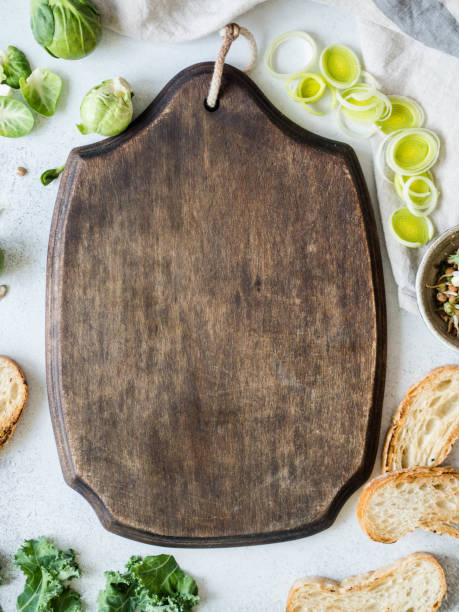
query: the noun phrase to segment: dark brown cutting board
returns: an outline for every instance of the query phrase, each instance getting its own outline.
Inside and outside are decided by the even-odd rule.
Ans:
[[[87,498],[106,527],[115,533],[156,544],[187,546],[235,545],[277,541],[311,534],[329,526],[350,494],[369,477],[376,453],[385,373],[386,337],[384,286],[376,229],[367,189],[355,154],[349,146],[306,132],[278,112],[245,74],[226,65],[219,108],[213,113],[203,108],[213,63],[192,66],[177,75],[123,135],[71,151],[59,190],[50,237],[47,296],[47,369],[50,406],[62,467],[68,483]]]

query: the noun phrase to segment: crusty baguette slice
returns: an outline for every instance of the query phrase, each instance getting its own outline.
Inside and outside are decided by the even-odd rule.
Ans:
[[[28,393],[27,383],[24,374],[18,365],[12,360],[5,356],[0,356],[0,451],[11,437],[13,433],[27,401]]]
[[[380,612],[432,612],[438,609],[446,592],[446,583],[443,570],[434,557],[426,553],[414,553],[378,570],[346,579],[340,583],[324,578],[307,577],[296,581],[290,591],[287,603],[287,612]]]
[[[423,466],[389,473],[378,477],[366,486],[360,497],[357,508],[357,515],[362,529],[375,541],[390,543],[419,528],[442,534],[448,534],[459,538],[459,470],[449,467],[428,468]]]
[[[434,370],[408,390],[394,415],[386,437],[382,460],[382,473],[418,466],[435,467],[445,460],[459,434],[459,366],[444,366]]]

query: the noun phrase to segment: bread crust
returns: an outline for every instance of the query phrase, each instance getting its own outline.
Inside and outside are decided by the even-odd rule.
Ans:
[[[452,475],[459,478],[459,470],[452,467],[440,467],[432,468],[424,466],[418,466],[388,473],[377,477],[370,481],[363,490],[359,499],[357,507],[357,517],[362,530],[366,532],[371,539],[378,542],[387,543],[392,543],[398,540],[382,537],[373,531],[370,523],[367,519],[367,507],[372,497],[378,489],[386,486],[391,483],[402,482],[413,482],[419,478],[423,477],[442,476],[446,478]],[[459,530],[450,528],[446,525],[434,525],[427,520],[424,529],[440,533],[446,533],[457,538],[459,537]]]
[[[441,580],[442,588],[442,593],[439,601],[435,603],[432,612],[438,610],[446,593],[447,587],[445,575],[443,569],[434,556],[424,552],[417,552],[404,557],[385,567],[364,574],[352,576],[340,582],[320,577],[308,577],[296,580],[293,584],[289,592],[287,601],[286,612],[293,612],[297,592],[307,584],[316,584],[323,593],[333,593],[346,596],[345,595],[353,591],[364,591],[369,584],[373,585],[384,582],[391,574],[398,571],[400,567],[406,563],[415,562],[421,560],[429,561],[438,572]]]
[[[0,355],[0,367],[8,368],[18,385],[18,395],[14,412],[8,420],[0,414],[0,452],[11,438],[14,432],[18,422],[24,410],[28,397],[28,385],[24,373],[18,364],[13,360],[6,356]]]
[[[423,392],[427,385],[433,385],[437,379],[441,377],[445,374],[458,375],[459,371],[459,366],[448,365],[436,368],[422,379],[410,387],[394,413],[391,424],[387,432],[382,455],[382,474],[390,472],[393,458],[398,440],[407,418],[410,409],[413,402],[418,395]],[[451,450],[454,443],[459,437],[459,422],[447,440],[446,440],[442,450],[435,459],[435,462],[429,467],[434,467],[442,463]]]

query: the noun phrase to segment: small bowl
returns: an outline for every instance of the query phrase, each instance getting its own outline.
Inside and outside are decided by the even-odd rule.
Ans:
[[[435,311],[439,305],[435,298],[435,290],[427,288],[426,285],[434,285],[438,275],[438,265],[448,256],[456,252],[459,247],[459,226],[455,226],[441,234],[430,246],[423,257],[418,270],[416,278],[416,290],[418,306],[425,323],[434,336],[447,346],[459,352],[459,337],[448,335],[444,323]]]

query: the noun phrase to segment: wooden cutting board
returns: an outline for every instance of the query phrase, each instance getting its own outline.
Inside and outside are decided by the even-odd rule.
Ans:
[[[245,74],[226,65],[219,109],[210,113],[203,105],[214,63],[202,63],[184,70],[169,83],[147,110],[120,136],[71,151],[58,194],[50,236],[47,295],[47,371],[50,408],[65,480],[91,503],[105,527],[119,534],[155,544],[186,546],[224,546],[278,541],[308,535],[330,526],[346,499],[370,476],[377,447],[385,372],[386,344],[385,302],[382,270],[374,218],[360,166],[351,147],[307,132],[279,113]]]

